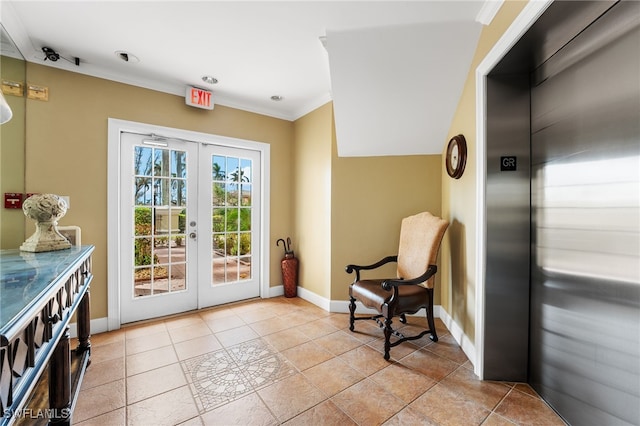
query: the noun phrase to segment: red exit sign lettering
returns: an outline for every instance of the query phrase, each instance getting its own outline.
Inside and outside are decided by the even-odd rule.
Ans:
[[[187,105],[199,108],[211,110],[215,107],[214,106],[212,92],[210,91],[194,87],[187,87],[185,100]]]

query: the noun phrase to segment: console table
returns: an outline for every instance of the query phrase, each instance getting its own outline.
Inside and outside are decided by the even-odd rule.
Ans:
[[[0,414],[0,425],[10,425],[17,422],[35,423],[36,418],[52,424],[69,425],[74,405],[90,355],[90,311],[89,286],[92,279],[91,266],[91,256],[94,246],[82,246],[50,252],[32,253],[15,250],[0,250]],[[78,347],[70,351],[69,323],[73,313],[77,313]],[[39,393],[49,394],[45,407],[31,405]],[[49,384],[43,393],[38,387],[38,380]],[[48,365],[48,377],[42,374]]]

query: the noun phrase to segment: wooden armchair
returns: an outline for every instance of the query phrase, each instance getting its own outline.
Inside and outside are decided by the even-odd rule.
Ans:
[[[375,320],[384,330],[385,341],[384,348],[384,358],[389,361],[391,348],[405,341],[418,339],[429,333],[434,343],[438,340],[433,317],[433,293],[435,274],[437,270],[436,261],[442,239],[448,226],[448,222],[427,212],[402,219],[398,255],[386,257],[371,265],[347,265],[346,272],[350,274],[355,272],[355,279],[349,288],[350,300],[350,330],[354,331],[355,320]],[[392,328],[392,318],[399,315],[401,323],[406,323],[406,314],[414,314],[424,307],[426,311],[426,317],[429,328],[417,335],[407,337]],[[360,272],[364,270],[373,270],[390,262],[397,262],[397,279],[361,279]],[[355,317],[356,300],[361,302],[364,306],[376,310],[378,315]],[[391,335],[399,338],[392,343]]]

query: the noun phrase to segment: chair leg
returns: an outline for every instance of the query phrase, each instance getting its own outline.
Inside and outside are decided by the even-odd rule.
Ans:
[[[349,310],[350,312],[350,324],[349,328],[352,332],[354,331],[355,315],[354,315],[356,307],[355,300],[355,298],[351,297],[350,298]]]
[[[385,324],[384,331],[385,340],[384,349],[384,359],[388,361],[390,358],[390,347],[391,349],[390,340],[393,331],[391,326],[392,322],[392,320],[390,317],[386,317],[384,323]]]
[[[438,338],[435,326],[433,311],[433,289],[429,289],[428,293],[429,301],[426,311],[427,320],[431,333],[430,339],[434,342],[438,342]]]

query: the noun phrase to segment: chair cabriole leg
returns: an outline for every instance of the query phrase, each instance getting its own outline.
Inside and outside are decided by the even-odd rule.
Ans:
[[[434,342],[438,342],[438,338],[435,326],[433,311],[433,289],[429,289],[428,294],[429,301],[426,311],[427,320],[431,333],[430,339]]]
[[[351,297],[350,298],[349,310],[350,312],[350,324],[349,328],[353,333],[354,329],[355,317],[354,315],[356,307],[355,302],[355,298]]]
[[[393,320],[389,317],[385,317],[384,325],[385,324],[384,330],[385,340],[384,348],[385,354],[384,352],[384,357],[385,361],[390,359],[390,339],[393,331],[391,325]]]

